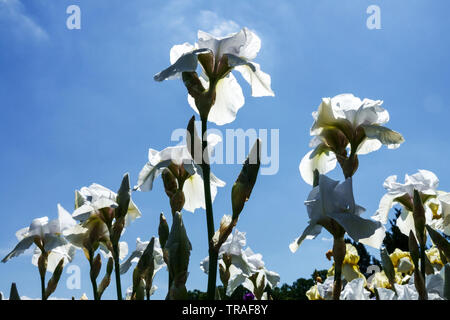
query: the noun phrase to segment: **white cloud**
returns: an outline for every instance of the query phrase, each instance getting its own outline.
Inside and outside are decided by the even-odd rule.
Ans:
[[[235,21],[222,18],[216,13],[208,10],[202,10],[198,19],[199,25],[201,30],[205,31],[217,37],[223,37],[228,35],[239,31],[240,27]]]
[[[9,26],[9,28],[16,36],[21,37],[30,37],[38,41],[47,40],[49,37],[46,31],[36,23],[33,19],[26,15],[24,6],[20,0],[0,0],[0,21]]]
[[[196,41],[198,29],[207,32],[217,37],[222,37],[239,31],[240,27],[238,23],[232,20],[226,19],[214,12],[209,10],[203,10],[199,11],[196,7],[195,1],[175,0],[168,0],[162,7],[158,9],[158,14],[154,16],[154,9],[150,6],[144,10],[142,8],[138,17],[140,30],[148,29],[153,30],[156,24],[165,38],[175,43],[188,42],[192,43]]]

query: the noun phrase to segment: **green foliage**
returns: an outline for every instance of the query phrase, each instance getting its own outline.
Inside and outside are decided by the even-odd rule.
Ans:
[[[218,286],[217,288],[219,292],[221,301],[222,300],[243,300],[244,295],[249,292],[249,291],[242,286],[237,287],[236,289],[231,296],[231,297],[226,296],[223,286]],[[196,289],[192,291],[188,291],[187,296],[187,300],[207,300],[207,293]]]
[[[386,232],[386,236],[383,243],[388,253],[391,254],[397,248],[403,251],[409,251],[409,241],[408,236],[404,235],[396,225],[396,222],[402,212],[399,209],[395,208],[395,218],[389,221],[390,223],[390,231]]]
[[[316,269],[309,279],[300,278],[295,281],[292,285],[284,284],[280,287],[274,288],[271,293],[274,300],[309,300],[306,296],[306,292],[316,283],[315,279],[318,277],[325,281],[328,270],[323,270],[317,271]]]

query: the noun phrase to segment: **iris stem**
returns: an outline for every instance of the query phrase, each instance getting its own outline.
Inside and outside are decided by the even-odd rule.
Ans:
[[[346,247],[345,242],[343,237],[335,237],[333,245],[333,255],[335,263],[334,281],[333,292],[333,300],[339,300],[342,286],[342,267],[346,252]]]
[[[96,280],[92,275],[92,272],[90,272],[90,278],[93,290],[94,301],[95,300],[99,300],[97,285]],[[94,255],[93,253],[90,249],[89,252],[89,261],[90,269],[91,271],[93,267],[93,263]]]
[[[202,119],[202,152],[203,156],[201,166],[203,173],[206,213],[207,225],[208,237],[209,259],[208,284],[207,295],[208,300],[214,300],[215,296],[216,287],[217,271],[217,267],[218,253],[214,246],[212,238],[213,238],[215,230],[211,196],[210,183],[210,166],[205,159],[205,151],[207,155],[207,149],[208,145],[206,136],[207,126],[207,119]]]
[[[119,253],[119,248],[118,243],[114,243],[113,246],[113,253],[115,277],[116,281],[117,298],[118,300],[122,300],[121,280],[120,275]]]
[[[45,290],[46,292],[45,283],[45,274],[44,276],[40,276],[41,282],[41,290],[42,300],[47,300],[46,297]]]

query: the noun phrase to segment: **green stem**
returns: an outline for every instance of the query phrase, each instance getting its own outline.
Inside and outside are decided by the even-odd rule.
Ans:
[[[217,265],[218,253],[214,246],[212,239],[214,235],[215,231],[214,226],[214,221],[211,196],[210,183],[210,165],[204,160],[204,156],[208,146],[206,135],[207,125],[207,119],[202,119],[202,148],[203,160],[201,165],[203,173],[204,187],[205,202],[206,210],[207,226],[208,236],[209,258],[208,285],[207,294],[208,300],[214,300],[215,296],[216,283],[217,275]]]
[[[169,271],[168,282],[168,290],[165,300],[170,300],[170,291],[172,283],[172,277]]]
[[[333,255],[335,263],[334,281],[333,294],[333,300],[339,300],[342,286],[342,267],[346,252],[346,246],[343,237],[335,237],[333,247]]]
[[[42,300],[47,300],[46,297],[45,290],[46,292],[45,285],[45,274],[44,276],[40,276],[41,280],[41,290]]]
[[[113,251],[114,267],[116,283],[117,297],[118,300],[122,300],[122,296],[120,272],[119,255],[119,248],[118,243],[114,243],[113,246]]]
[[[97,286],[96,279],[91,275],[90,278],[92,286],[93,292],[94,300],[100,300],[99,298]],[[92,251],[90,249],[89,251],[89,260],[90,270],[92,270],[93,264],[94,255]],[[91,274],[91,272],[89,273]]]

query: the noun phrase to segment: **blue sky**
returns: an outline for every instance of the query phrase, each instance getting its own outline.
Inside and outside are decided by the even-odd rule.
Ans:
[[[234,32],[245,26],[255,31],[262,40],[262,48],[255,61],[271,76],[275,97],[251,98],[248,84],[238,75],[246,100],[235,121],[225,126],[209,125],[223,131],[228,128],[280,129],[280,168],[276,175],[260,176],[238,223],[238,230],[247,232],[247,243],[254,251],[262,254],[267,268],[281,274],[281,283],[291,283],[299,277],[308,277],[315,268],[328,268],[332,265],[324,256],[332,244],[325,230],[315,241],[306,241],[295,255],[290,252],[287,245],[307,226],[307,214],[303,203],[311,189],[300,177],[298,165],[308,148],[311,115],[323,97],[331,97],[341,93],[351,93],[362,98],[381,99],[392,117],[387,126],[404,134],[406,142],[397,150],[383,149],[360,158],[360,167],[354,178],[355,200],[367,209],[365,217],[373,215],[384,192],[382,184],[387,175],[397,174],[402,181],[405,173],[413,174],[419,169],[431,170],[440,178],[440,190],[450,191],[448,127],[450,111],[446,98],[450,79],[449,44],[445,36],[450,30],[448,15],[450,4],[446,1],[388,1],[384,0],[358,1],[234,1],[151,1],[83,0],[60,1],[28,0],[0,0],[0,135],[2,179],[0,186],[1,212],[0,252],[3,257],[16,243],[14,233],[37,217],[55,218],[57,202],[72,211],[75,190],[96,182],[117,191],[123,174],[129,171],[133,184],[147,159],[148,148],[161,149],[172,144],[170,137],[173,129],[185,127],[193,112],[187,103],[185,89],[181,81],[153,82],[153,75],[169,65],[169,49],[176,44],[196,41],[196,30]],[[136,237],[147,240],[157,233],[159,212],[163,211],[170,217],[169,203],[159,179],[152,192],[132,194],[144,216],[129,227],[123,238],[133,250]],[[207,276],[200,270],[199,263],[207,254],[205,211],[199,210],[194,213],[185,212],[184,221],[193,246],[187,288],[206,290]],[[0,265],[0,291],[8,292],[12,281],[17,283],[20,295],[40,297],[38,270],[31,264],[31,256],[26,254]],[[216,226],[222,215],[231,213],[230,192],[241,165],[213,165],[216,175],[227,182],[227,186],[220,189],[214,204]],[[79,251],[74,261],[82,270],[81,290],[68,290],[65,285],[68,274],[64,273],[54,297],[80,297],[84,291],[91,297],[87,263]],[[381,30],[370,30],[366,27],[367,7],[373,3],[381,8]],[[68,30],[66,9],[71,3],[81,7],[81,30]],[[159,289],[154,298],[164,298],[166,291],[167,274],[163,270],[154,279]],[[122,279],[124,288],[131,284],[131,271]],[[104,298],[116,298],[113,283]],[[342,179],[341,173],[336,169],[330,177]]]

